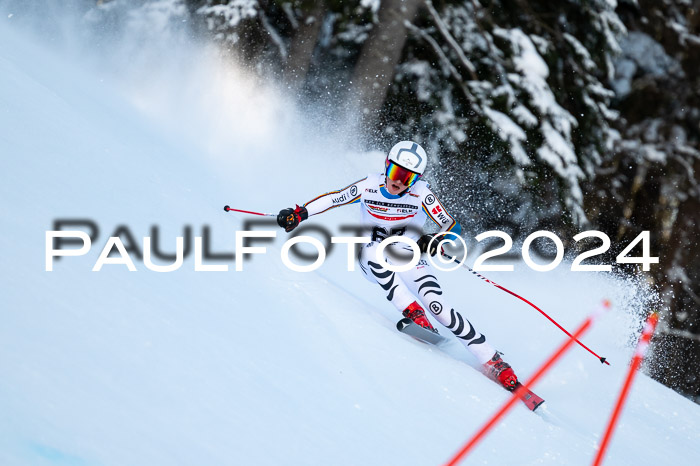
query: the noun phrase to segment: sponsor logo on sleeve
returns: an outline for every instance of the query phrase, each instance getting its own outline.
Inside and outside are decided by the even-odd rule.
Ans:
[[[336,198],[332,198],[332,203],[335,204],[340,204],[346,201],[347,201],[347,194],[343,194],[343,195]]]
[[[425,204],[428,205],[432,205],[436,201],[435,197],[431,194],[429,194],[425,199]]]
[[[350,189],[350,196],[354,198],[357,195],[358,189],[356,185],[353,185]]]

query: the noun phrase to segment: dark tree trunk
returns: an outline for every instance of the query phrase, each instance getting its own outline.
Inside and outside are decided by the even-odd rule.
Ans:
[[[299,25],[291,39],[288,58],[283,69],[283,74],[286,81],[296,92],[303,87],[312,62],[314,50],[316,46],[321,28],[324,16],[327,10],[325,1],[314,2],[308,14],[301,18]]]
[[[663,303],[668,310],[654,342],[653,361],[648,367],[652,376],[666,385],[691,397],[700,403],[700,311],[700,259],[698,251],[700,216],[700,203],[696,197],[689,197],[686,201],[681,203],[668,247],[667,264],[661,277]],[[696,174],[700,167],[700,162],[695,162]]]
[[[355,68],[352,81],[352,90],[349,104],[361,113],[361,124],[364,129],[371,129],[374,124],[386,98],[388,90],[393,80],[395,70],[400,61],[408,32],[403,22],[413,20],[422,2],[418,0],[383,0],[378,15],[378,22],[374,27],[364,44]]]

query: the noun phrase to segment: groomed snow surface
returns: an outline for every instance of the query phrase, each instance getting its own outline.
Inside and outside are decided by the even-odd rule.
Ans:
[[[222,212],[223,204],[270,213],[347,184],[381,168],[382,154],[350,152],[341,131],[318,131],[286,102],[282,92],[267,88],[203,50],[179,62],[143,61],[122,74],[48,45],[14,27],[5,14],[0,20],[0,149],[2,156],[0,262],[0,465],[214,465],[437,465],[446,462],[510,395],[478,372],[474,359],[454,340],[443,352],[396,332],[398,313],[358,272],[345,271],[346,252],[336,248],[318,271],[304,274],[290,271],[279,261],[284,232],[236,273],[230,260],[228,272],[195,272],[192,253],[177,272],[151,272],[135,257],[136,273],[121,265],[105,265],[99,273],[91,270],[110,234],[125,224],[139,244],[153,225],[159,226],[160,249],[170,252],[188,224],[196,237],[209,225],[213,252],[234,252],[234,235],[250,217]],[[571,330],[605,298],[614,306],[584,338],[584,342],[611,362],[607,367],[577,346],[533,389],[548,402],[546,420],[519,404],[468,457],[466,464],[515,465],[590,465],[626,371],[643,311],[636,286],[606,275],[569,272],[564,264],[549,273],[537,273],[518,263],[515,272],[485,274],[536,303]],[[605,465],[691,464],[700,456],[700,407],[640,373],[611,444]],[[566,337],[535,310],[462,270],[439,274],[445,292],[525,380]],[[56,260],[53,272],[45,272],[45,233],[56,219],[91,219],[101,228],[89,255]],[[312,219],[339,235],[339,225],[358,219],[355,205]]]

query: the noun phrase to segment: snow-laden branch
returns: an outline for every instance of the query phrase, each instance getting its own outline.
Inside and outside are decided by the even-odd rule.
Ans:
[[[425,0],[425,4],[439,31],[448,44],[455,52],[461,64],[470,74],[472,80],[478,80],[475,67],[467,57],[461,47],[450,33],[447,26],[441,18],[433,5],[431,0]]]
[[[672,328],[667,325],[659,326],[656,332],[664,334],[692,340],[700,341],[700,335],[692,333],[692,332],[685,330],[676,329]]]
[[[282,60],[286,60],[288,55],[286,46],[283,40],[279,34],[276,30],[270,23],[266,15],[262,9],[259,15],[263,26],[267,32],[271,40],[277,47],[279,51],[280,56]]]
[[[699,186],[695,178],[695,173],[693,168],[691,164],[686,160],[677,154],[673,154],[672,157],[675,160],[682,166],[685,168],[687,175],[687,179],[690,184],[694,187]]]
[[[438,43],[428,34],[408,21],[404,21],[404,25],[406,29],[418,35],[431,46],[440,60],[441,63],[449,73],[472,106],[470,107],[479,114],[482,114],[481,110],[475,104],[475,98],[466,87],[460,74],[456,68],[444,53]]]

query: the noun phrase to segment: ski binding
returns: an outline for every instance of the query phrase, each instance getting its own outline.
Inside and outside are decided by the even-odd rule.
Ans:
[[[426,343],[440,346],[439,345],[448,341],[447,338],[439,334],[426,329],[415,323],[409,318],[404,318],[397,322],[397,329],[401,332]]]

